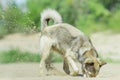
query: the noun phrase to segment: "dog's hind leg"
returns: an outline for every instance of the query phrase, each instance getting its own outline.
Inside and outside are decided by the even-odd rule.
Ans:
[[[40,51],[41,55],[40,68],[40,75],[45,75],[46,73],[46,69],[47,71],[46,66],[46,61],[48,58],[50,53],[51,45],[52,47],[52,42],[50,38],[46,36],[42,36],[40,39]]]
[[[48,71],[54,69],[54,67],[52,63],[52,56],[54,56],[50,53],[49,57],[46,59],[45,64],[46,62],[46,67]]]

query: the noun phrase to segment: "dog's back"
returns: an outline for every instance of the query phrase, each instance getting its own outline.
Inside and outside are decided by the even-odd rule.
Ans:
[[[84,33],[73,26],[69,24],[65,23],[57,23],[59,24],[55,24],[51,26],[46,27],[45,30],[46,32],[47,30],[51,31],[49,30],[54,31],[59,27],[62,29],[64,29],[69,32],[70,32],[71,35],[75,37],[76,36],[80,35],[84,35]],[[62,31],[62,30],[61,29],[61,31]]]
[[[43,12],[41,15],[41,35],[48,36],[51,38],[53,38],[53,45],[51,45],[55,48],[58,48],[54,50],[61,51],[62,54],[66,52],[66,49],[70,48],[72,44],[73,40],[74,39],[79,36],[82,38],[85,37],[83,33],[79,30],[73,26],[69,24],[65,23],[62,23],[62,19],[59,13],[54,10],[50,9],[48,9],[44,11]],[[55,23],[51,26],[48,26],[48,22],[51,18],[54,22]]]

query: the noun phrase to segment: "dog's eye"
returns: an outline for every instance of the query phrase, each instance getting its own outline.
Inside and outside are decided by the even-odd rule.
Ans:
[[[98,65],[101,67],[102,67],[102,65]]]
[[[87,63],[88,66],[93,66],[95,64],[93,63]]]
[[[93,63],[88,64],[92,66],[95,64]]]

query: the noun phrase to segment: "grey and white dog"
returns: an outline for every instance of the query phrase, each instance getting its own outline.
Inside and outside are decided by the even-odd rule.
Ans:
[[[52,9],[45,9],[41,14],[41,28],[40,45],[40,51],[41,55],[40,68],[40,75],[41,75],[45,74],[45,70],[47,70],[50,68],[46,66],[51,64],[47,62],[49,58],[50,51],[52,50],[57,52],[62,55],[63,59],[64,59],[64,63],[63,68],[66,73],[73,76],[77,76],[79,74],[79,70],[77,65],[76,62],[77,61],[82,64],[82,70],[83,74],[87,77],[95,77],[97,76],[102,65],[106,64],[105,62],[98,58],[98,55],[95,49],[92,44],[90,39],[83,33],[79,30],[73,26],[69,24],[65,23],[62,22],[62,19],[59,13],[56,11]],[[48,26],[48,23],[51,18],[54,22],[54,25],[50,26]],[[70,72],[70,68],[71,66],[72,70]]]

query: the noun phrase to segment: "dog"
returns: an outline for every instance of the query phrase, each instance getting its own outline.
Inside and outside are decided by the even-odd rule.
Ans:
[[[105,62],[98,57],[98,54],[96,50],[93,46],[91,41],[89,37],[88,37],[82,32],[75,27],[69,24],[65,23],[62,22],[62,18],[60,14],[55,10],[51,9],[45,9],[41,14],[41,28],[40,45],[40,51],[41,55],[40,68],[40,75],[44,74],[46,70],[48,70],[50,67],[50,57],[49,59],[50,51],[52,50],[58,52],[63,57],[64,61],[63,66],[63,70],[68,74],[72,76],[78,76],[79,72],[78,65],[77,67],[76,61],[78,61],[82,66],[82,72],[84,76],[89,77],[96,77],[98,74],[101,67],[102,66],[107,63]],[[48,26],[49,20],[53,20],[54,24],[50,26]],[[72,69],[70,72],[70,68]]]

